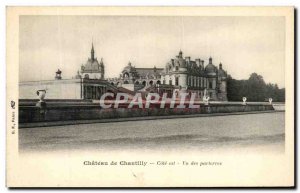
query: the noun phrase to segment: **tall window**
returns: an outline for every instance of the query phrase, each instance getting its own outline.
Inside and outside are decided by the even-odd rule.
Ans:
[[[200,86],[203,87],[203,77],[199,78],[201,79]]]
[[[209,88],[212,89],[212,83],[213,82],[209,81]]]
[[[169,80],[169,85],[172,85],[172,80]]]
[[[180,78],[176,77],[175,78],[175,85],[178,86],[179,82],[178,78],[179,79]]]

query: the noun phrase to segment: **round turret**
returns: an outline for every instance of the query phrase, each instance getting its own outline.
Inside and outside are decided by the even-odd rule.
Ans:
[[[209,61],[209,63],[205,68],[206,73],[209,75],[216,75],[217,68],[212,63],[212,59],[210,56]]]
[[[219,77],[223,78],[227,78],[227,73],[223,70],[222,66],[222,62],[221,64],[220,62],[218,72]]]
[[[187,66],[186,61],[187,60],[183,59],[183,52],[180,50],[179,54],[175,60],[175,64],[178,64],[179,66],[179,68],[186,68]]]

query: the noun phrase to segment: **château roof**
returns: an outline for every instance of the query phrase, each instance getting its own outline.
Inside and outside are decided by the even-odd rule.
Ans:
[[[217,68],[214,64],[213,66],[212,59],[210,56],[209,60],[209,64],[205,67],[205,71],[208,73],[216,73],[217,69]]]
[[[218,75],[221,77],[227,77],[227,73],[223,70],[222,65],[222,63],[219,64]]]
[[[124,67],[122,73],[127,72],[132,74],[137,77],[156,77],[160,76],[160,74],[163,70],[163,68],[156,68],[155,66],[152,68],[137,68],[131,65],[130,61],[127,66]]]
[[[100,70],[100,65],[96,57],[94,60],[93,60],[89,58],[85,65],[84,66],[84,71],[95,71]]]
[[[160,74],[163,70],[163,68],[159,68],[153,67],[155,68],[135,68],[137,72],[137,74],[141,77],[155,77],[160,76]]]

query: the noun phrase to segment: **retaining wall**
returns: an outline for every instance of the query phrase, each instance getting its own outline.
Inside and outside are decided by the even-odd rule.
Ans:
[[[100,108],[100,104],[86,103],[76,103],[78,104],[71,103],[47,104],[47,108],[43,110],[33,105],[28,105],[20,103],[19,108],[19,123],[43,122],[56,121],[79,120],[111,119],[116,118],[138,117],[147,116],[159,116],[176,115],[199,114],[227,113],[245,112],[256,111],[267,111],[274,110],[273,106],[268,103],[253,103],[245,105],[240,104],[226,103],[221,103],[211,104],[207,106],[200,104],[200,108],[194,109],[187,108],[181,109],[173,108],[159,108],[159,105],[153,105],[149,107],[152,107],[147,109],[133,108],[132,109],[126,108],[118,108],[116,109],[112,108],[106,109]]]

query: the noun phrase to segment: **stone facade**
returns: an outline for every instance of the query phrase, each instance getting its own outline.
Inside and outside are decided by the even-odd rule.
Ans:
[[[180,93],[181,92],[197,93],[197,97],[203,98],[206,89],[207,94],[211,100],[220,101],[227,101],[227,72],[223,70],[221,62],[218,69],[213,63],[211,56],[209,59],[209,63],[204,67],[204,60],[196,59],[193,61],[188,57],[183,58],[183,54],[181,50],[178,55],[175,59],[171,59],[166,65],[164,69],[161,74],[161,83],[164,85],[171,85],[179,89]]]
[[[150,87],[155,85],[157,84],[161,84],[161,73],[163,70],[163,68],[156,68],[155,66],[152,68],[136,68],[134,65],[133,67],[130,61],[127,66],[125,66],[120,74],[119,78],[115,78],[109,79],[107,80],[113,85],[128,87],[130,85],[134,86],[134,90],[137,90],[142,89],[146,87]]]
[[[19,99],[37,99],[36,90],[46,90],[46,100],[49,99],[95,99],[95,100],[99,99],[104,93],[108,92],[117,93],[117,88],[112,85],[108,84],[108,82],[104,80],[94,79],[62,79],[58,80],[53,80],[35,81],[31,81],[19,83]]]
[[[219,101],[227,101],[227,72],[223,70],[222,64],[220,63],[218,68],[213,64],[211,56],[207,65],[204,65],[204,60],[196,59],[193,62],[190,57],[183,58],[183,53],[181,50],[175,59],[171,59],[165,66],[165,68],[156,68],[155,66],[152,68],[137,68],[129,62],[127,66],[124,67],[119,77],[108,79],[108,82],[113,85],[126,88],[130,90],[139,91],[147,91],[156,92],[158,86],[161,92],[165,91],[171,94],[181,92],[196,93],[198,99],[203,99],[205,92],[210,98],[210,100]]]
[[[227,101],[227,73],[223,69],[221,62],[218,69],[213,63],[210,57],[207,66],[204,66],[204,61],[199,59],[192,60],[188,57],[183,58],[182,50],[177,57],[166,64],[164,68],[156,68],[156,65],[152,68],[137,68],[129,62],[122,70],[119,77],[106,79],[104,77],[105,73],[103,59],[99,63],[95,55],[94,47],[92,43],[91,56],[85,64],[81,66],[81,71],[78,71],[76,76],[71,80],[62,79],[62,73],[59,69],[56,73],[55,80],[47,81],[30,82],[20,83],[20,97],[25,99],[36,98],[35,94],[36,90],[43,89],[47,90],[46,98],[59,99],[100,99],[101,95],[107,92],[117,93],[121,88],[123,92],[127,92],[132,94],[132,92],[142,92],[147,93],[152,92],[156,92],[160,94],[164,93],[168,93],[168,97],[172,97],[173,93],[178,94],[179,92],[196,93],[196,97],[201,100],[205,93],[210,96],[210,100],[221,101]]]

